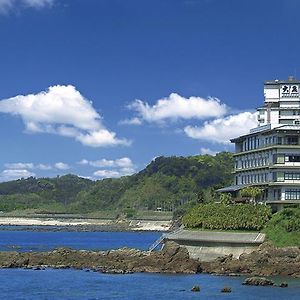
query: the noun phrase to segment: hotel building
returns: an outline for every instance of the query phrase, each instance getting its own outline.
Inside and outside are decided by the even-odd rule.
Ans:
[[[236,193],[244,187],[251,186],[258,186],[264,189],[261,201],[278,206],[289,203],[300,203],[300,104],[299,91],[300,81],[291,76],[286,80],[265,81],[264,86],[264,105],[258,108],[258,118],[259,126],[250,130],[248,134],[232,139],[231,142],[235,143],[235,152],[234,185],[219,190],[219,192],[227,192]]]

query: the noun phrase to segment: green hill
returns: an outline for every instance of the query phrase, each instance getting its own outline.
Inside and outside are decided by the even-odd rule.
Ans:
[[[30,208],[51,211],[82,213],[100,210],[122,210],[130,208],[137,210],[155,210],[159,207],[163,210],[173,211],[188,204],[194,204],[200,201],[207,201],[211,199],[215,189],[231,182],[232,178],[233,160],[232,153],[222,152],[215,156],[205,155],[200,155],[188,157],[158,157],[143,170],[136,174],[115,179],[106,179],[93,181],[72,175],[67,175],[54,178],[30,178],[0,183],[0,211],[10,211]]]

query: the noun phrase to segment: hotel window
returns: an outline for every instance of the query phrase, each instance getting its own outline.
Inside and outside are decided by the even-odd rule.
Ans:
[[[287,139],[287,144],[290,145],[298,145],[298,137],[296,136],[288,136]]]
[[[275,154],[274,157],[274,162],[278,164],[284,164],[285,162],[285,155],[283,154]]]
[[[285,193],[285,200],[300,200],[300,190],[298,189],[288,189],[290,190],[286,190]]]
[[[281,145],[282,143],[282,137],[277,137],[277,144]]]
[[[291,162],[300,162],[300,155],[289,155],[288,157],[288,161]]]
[[[300,173],[285,173],[284,175],[284,179],[287,180],[300,180]]]

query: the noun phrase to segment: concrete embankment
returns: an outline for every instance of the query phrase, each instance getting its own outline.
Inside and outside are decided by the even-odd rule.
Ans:
[[[270,244],[264,243],[256,250],[248,254],[242,254],[238,259],[230,255],[225,257],[221,257],[211,262],[201,262],[201,268],[203,272],[221,275],[240,274],[250,274],[254,276],[275,276],[275,275],[296,277],[300,278],[300,247],[288,247],[280,248],[274,247]]]
[[[243,233],[223,232],[191,230],[178,230],[165,236],[165,240],[169,241],[173,241],[184,247],[188,250],[190,257],[203,261],[212,261],[219,257],[230,255],[235,258],[239,258],[240,255],[246,253],[250,253],[256,250],[265,240],[265,235],[261,233]]]

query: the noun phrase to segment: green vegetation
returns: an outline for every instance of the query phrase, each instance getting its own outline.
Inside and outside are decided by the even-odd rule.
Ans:
[[[215,189],[231,183],[232,179],[233,160],[232,153],[222,152],[215,156],[205,155],[200,155],[188,157],[158,157],[139,173],[133,175],[115,179],[108,179],[93,181],[72,175],[67,175],[54,178],[30,178],[0,183],[0,210],[4,212],[11,212],[29,209],[33,209],[40,213],[60,213],[87,214],[98,211],[115,211],[116,215],[123,214],[134,217],[139,215],[139,211],[151,211],[162,210],[158,213],[177,211],[179,216],[192,206],[198,203],[205,203],[211,201],[215,196]]]
[[[183,224],[188,228],[198,228],[214,230],[261,230],[270,218],[271,216],[271,209],[267,206],[263,205],[241,204],[232,204],[228,205],[221,203],[209,203],[207,204],[200,204],[196,206],[187,214],[183,218]]]
[[[274,214],[270,221],[267,224],[264,230],[268,239],[273,242],[274,245],[279,247],[290,246],[300,246],[300,208],[286,208]]]
[[[253,200],[255,200],[263,193],[263,189],[262,189],[258,187],[250,187],[252,186],[244,188],[240,191],[240,196],[243,197],[247,197]]]

